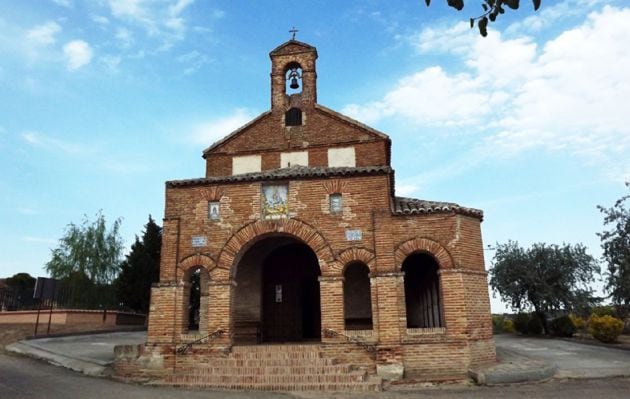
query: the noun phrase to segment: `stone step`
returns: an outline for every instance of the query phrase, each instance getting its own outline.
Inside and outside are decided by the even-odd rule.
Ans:
[[[264,353],[268,352],[275,353],[300,352],[313,352],[318,353],[322,350],[319,344],[298,344],[294,345],[290,344],[272,344],[270,345],[239,345],[232,347],[232,353]]]
[[[209,375],[302,375],[306,374],[321,375],[325,375],[346,374],[352,371],[350,365],[326,365],[322,366],[302,365],[296,365],[288,366],[284,365],[278,366],[263,364],[265,365],[247,366],[209,366],[197,367],[185,370],[185,374],[198,376]],[[183,374],[181,371],[179,374]]]
[[[196,368],[232,367],[289,367],[308,366],[315,367],[334,366],[338,364],[338,360],[334,359],[320,357],[315,359],[295,359],[287,358],[275,359],[271,358],[263,359],[241,359],[227,358],[211,359],[210,361],[197,364]]]
[[[357,383],[302,383],[280,384],[257,383],[210,384],[201,382],[189,383],[180,383],[174,385],[189,388],[207,388],[233,390],[248,390],[271,391],[328,391],[333,392],[337,391],[352,392],[377,392],[382,390],[382,385],[380,380],[378,381],[372,381]]]
[[[176,385],[185,384],[196,384],[212,386],[239,384],[268,384],[272,385],[293,384],[337,384],[360,383],[366,382],[367,376],[365,372],[352,372],[345,374],[307,374],[297,375],[293,374],[287,375],[253,374],[229,375],[200,375],[178,374],[167,377],[166,381]]]

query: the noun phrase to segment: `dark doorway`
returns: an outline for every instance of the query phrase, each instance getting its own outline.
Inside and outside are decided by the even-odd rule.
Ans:
[[[315,340],[319,340],[321,335],[321,325],[320,292],[318,279],[320,272],[317,258],[314,252],[305,244],[294,242],[275,249],[263,260],[262,287],[262,340],[266,342],[289,342]]]
[[[418,253],[414,253],[407,257],[403,263],[402,268],[404,275],[405,298],[407,322],[407,328],[434,328],[443,326],[438,270],[438,265],[434,258],[428,254]]]

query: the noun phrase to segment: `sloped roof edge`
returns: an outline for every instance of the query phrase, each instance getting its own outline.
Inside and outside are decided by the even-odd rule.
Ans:
[[[331,109],[317,103],[314,103],[315,108],[329,115],[342,121],[352,125],[360,128],[380,138],[389,140],[390,139],[388,135],[363,123]]]
[[[235,137],[246,129],[250,127],[268,115],[272,113],[269,109],[268,111],[264,112],[242,126],[225,136],[221,139],[215,142],[204,150],[203,151],[203,158],[209,152],[230,140]]]
[[[412,198],[402,197],[395,197],[394,200],[392,212],[395,215],[411,215],[420,214],[443,213],[454,213],[474,217],[483,220],[483,211],[478,209],[463,207],[455,203],[434,201],[430,201]]]
[[[288,41],[283,43],[272,50],[269,54],[271,56],[275,55],[280,52],[280,50],[287,46],[292,44],[300,46],[306,48],[304,49],[310,51],[312,50],[316,52],[316,48],[315,47],[303,42],[293,39],[288,40]]]
[[[292,166],[292,167],[276,169],[264,171],[227,176],[191,179],[167,181],[166,186],[172,188],[188,186],[195,186],[211,184],[247,182],[268,180],[282,180],[300,178],[317,178],[337,176],[378,175],[383,175],[392,173],[392,169],[387,166],[347,167],[318,167]]]

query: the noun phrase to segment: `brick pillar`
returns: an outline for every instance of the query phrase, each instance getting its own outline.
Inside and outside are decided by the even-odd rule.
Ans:
[[[199,327],[199,334],[205,335],[212,332],[208,328],[208,320],[209,314],[211,310],[209,306],[210,303],[209,298],[209,293],[203,293],[203,291],[200,295],[200,304]]]
[[[153,286],[151,290],[151,296],[149,318],[148,322],[147,341],[148,344],[163,344],[175,342],[178,338],[179,332],[176,316],[180,310],[181,287],[177,284],[172,282],[166,283],[158,283]]]
[[[232,343],[233,324],[232,313],[232,306],[234,289],[236,282],[231,279],[226,280],[214,281],[209,281],[209,291],[207,309],[208,307],[208,324],[207,329],[210,334],[220,329],[225,331],[225,334],[221,337],[214,339],[211,343],[231,345]]]
[[[378,335],[379,339],[377,349],[377,374],[387,380],[397,380],[402,378],[404,374],[403,355],[401,341],[404,333],[403,326],[405,322],[404,287],[404,273],[398,272],[390,272],[386,273],[380,273],[371,276],[373,289],[375,289],[378,303]]]
[[[321,326],[322,330],[322,342],[337,342],[343,339],[341,337],[329,336],[325,333],[325,329],[331,329],[338,333],[343,333],[344,327],[343,292],[343,277],[319,276],[320,288]]]
[[[468,336],[468,325],[466,297],[467,297],[466,287],[462,270],[454,269],[442,269],[438,271],[440,279],[440,285],[442,300],[443,312],[443,316],[447,334],[450,339],[466,339]]]

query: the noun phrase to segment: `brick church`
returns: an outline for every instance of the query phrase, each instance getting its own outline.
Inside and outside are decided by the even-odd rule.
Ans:
[[[379,390],[382,380],[410,379],[437,380],[465,378],[469,369],[496,361],[480,227],[482,211],[449,203],[397,197],[391,165],[391,141],[387,135],[317,103],[316,48],[292,39],[271,51],[271,109],[204,150],[205,177],[167,182],[160,280],[152,289],[147,341],[142,347],[117,347],[116,374],[124,378],[148,378],[175,385],[254,389],[284,389]]]

